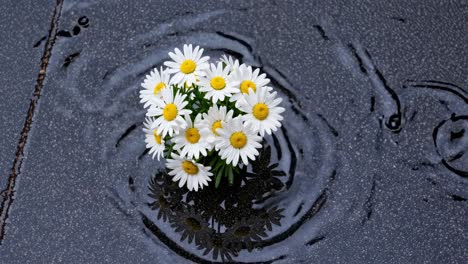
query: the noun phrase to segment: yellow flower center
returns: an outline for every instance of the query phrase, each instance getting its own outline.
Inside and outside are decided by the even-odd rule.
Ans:
[[[178,111],[177,107],[175,104],[171,103],[165,106],[163,110],[163,116],[166,121],[171,121],[175,119],[177,115]]]
[[[216,90],[221,90],[225,88],[226,84],[224,78],[223,78],[219,76],[215,76],[217,77],[213,77],[210,82],[211,87]]]
[[[153,94],[156,95],[163,89],[167,86],[162,82],[159,83],[155,85],[157,86],[154,87]]]
[[[240,132],[235,132],[231,135],[230,140],[231,145],[235,148],[239,149],[243,148],[246,145],[247,141],[247,137],[244,133],[239,131]]]
[[[188,128],[185,134],[186,140],[192,144],[194,144],[198,142],[200,138],[200,135],[198,129],[194,128]]]
[[[157,143],[157,144],[161,145],[162,143],[162,139],[160,135],[158,135],[156,129],[153,133],[154,138]]]
[[[185,74],[189,74],[194,72],[196,68],[196,63],[192,60],[188,59],[190,60],[186,60],[181,63],[180,68],[181,72]]]
[[[198,173],[198,168],[195,164],[187,160],[182,163],[182,167],[185,172],[190,175],[194,175]]]
[[[269,109],[267,105],[263,103],[258,103],[253,107],[252,112],[254,117],[259,120],[264,120],[268,117],[269,113]]]
[[[249,89],[251,89],[255,92],[256,91],[256,87],[255,83],[250,80],[243,80],[245,81],[241,82],[240,87],[241,92],[247,94],[249,93]]]
[[[212,126],[212,131],[216,136],[220,136],[219,135],[216,131],[218,128],[222,128],[222,124],[221,120],[218,120],[214,122]]]

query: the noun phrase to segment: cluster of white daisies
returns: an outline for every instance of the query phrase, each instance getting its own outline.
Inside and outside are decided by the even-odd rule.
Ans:
[[[179,181],[179,187],[186,185],[190,191],[204,188],[215,174],[216,187],[224,176],[232,183],[237,166],[243,164],[247,165],[259,155],[257,148],[261,148],[262,137],[275,131],[281,126],[282,114],[285,109],[279,106],[282,100],[268,85],[269,81],[265,74],[225,55],[215,64],[209,64],[209,57],[203,55],[203,49],[185,44],[182,51],[177,48],[168,54],[172,60],[164,63],[167,68],[154,69],[144,80],[140,94],[141,101],[148,110],[143,130],[146,134],[145,142],[150,154],[159,159],[164,156],[167,161],[166,166],[174,181]]]

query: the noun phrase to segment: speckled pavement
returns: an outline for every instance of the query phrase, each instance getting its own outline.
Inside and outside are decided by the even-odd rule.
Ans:
[[[146,155],[141,129],[145,111],[139,103],[138,91],[146,73],[168,59],[167,52],[187,42],[203,46],[211,57],[226,52],[266,72],[284,99],[287,109],[284,128],[280,136],[276,158],[288,163],[287,186],[263,204],[284,207],[282,220],[253,251],[242,250],[232,261],[239,263],[465,263],[468,258],[468,66],[468,1],[338,1],[186,1],[59,0],[55,1],[12,1],[2,4],[0,30],[1,95],[0,187],[2,203],[0,213],[0,263],[212,263],[221,261],[181,238],[173,229],[174,223],[162,221],[148,206],[148,185],[152,176],[165,165]]]

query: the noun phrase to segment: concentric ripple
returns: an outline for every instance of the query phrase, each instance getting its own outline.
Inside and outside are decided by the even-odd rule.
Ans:
[[[341,174],[336,144],[341,140],[339,131],[328,122],[327,116],[311,113],[306,97],[300,97],[301,87],[294,87],[287,76],[256,54],[253,40],[230,32],[206,32],[177,30],[177,42],[164,44],[165,49],[155,48],[150,39],[151,33],[136,39],[131,45],[142,45],[146,53],[144,57],[136,57],[132,62],[106,72],[103,76],[103,97],[114,95],[116,99],[109,105],[98,105],[98,99],[81,102],[91,111],[103,111],[111,117],[125,114],[127,127],[121,130],[120,135],[104,145],[114,147],[105,151],[106,160],[134,160],[132,172],[128,180],[128,189],[121,187],[110,190],[110,196],[117,208],[131,219],[131,226],[141,226],[148,245],[157,253],[163,247],[188,260],[203,263],[230,261],[241,263],[267,263],[291,258],[295,260],[308,259],[312,246],[325,240],[327,235],[337,231],[328,224],[344,221],[347,215],[359,214],[361,227],[372,219],[381,174],[363,175],[367,191],[360,194],[356,193],[359,181]],[[152,160],[146,153],[141,130],[144,111],[127,111],[131,95],[137,98],[139,83],[152,68],[160,65],[167,59],[166,55],[169,49],[182,43],[190,43],[203,46],[210,57],[216,58],[223,54],[228,54],[247,64],[258,67],[268,75],[274,88],[284,100],[283,105],[286,109],[282,129],[265,140],[260,159],[241,172],[232,186],[224,183],[218,190],[212,186],[202,192],[190,193],[177,187],[165,173],[164,163]],[[379,160],[383,146],[382,126],[390,131],[393,138],[401,140],[407,135],[406,121],[410,125],[414,117],[409,111],[406,94],[397,93],[395,87],[390,88],[382,74],[375,65],[366,49],[359,44],[345,45],[329,36],[326,41],[335,41],[338,58],[347,67],[362,69],[356,76],[369,79],[376,96],[371,98],[371,114],[377,101],[376,112],[367,117],[373,118],[378,117],[379,126],[377,137],[375,149],[369,150]],[[442,119],[434,137],[434,144],[448,170],[461,175],[466,171],[464,150],[465,142],[465,115],[456,113],[454,118]],[[345,176],[346,186],[340,186],[354,191],[340,193],[343,205],[327,207],[334,178]],[[173,30],[162,27],[155,35],[173,34]],[[451,135],[455,142],[449,143]],[[344,162],[354,162],[348,158]],[[135,103],[135,108],[142,108]]]
[[[208,189],[195,193],[177,187],[165,172],[163,162],[154,161],[145,154],[140,122],[131,124],[116,140],[113,145],[118,149],[117,155],[138,160],[135,175],[130,178],[131,188],[135,192],[128,196],[124,190],[112,190],[111,198],[121,207],[137,208],[145,231],[178,254],[190,260],[199,262],[220,261],[232,261],[249,263],[266,262],[286,258],[295,251],[308,246],[312,240],[319,236],[320,222],[314,220],[326,205],[328,188],[336,175],[335,166],[334,141],[338,132],[327,122],[326,117],[319,115],[308,115],[302,109],[303,102],[298,99],[297,91],[280,71],[270,66],[264,66],[259,56],[255,54],[249,40],[237,35],[218,32],[211,33],[197,32],[197,34],[187,33],[184,42],[197,44],[205,47],[207,53],[212,59],[226,53],[246,63],[258,67],[268,75],[274,88],[283,99],[283,105],[287,110],[284,114],[283,127],[273,135],[266,137],[260,157],[250,166],[243,169],[231,187],[227,182],[221,185],[218,189],[210,185]],[[163,51],[155,50],[152,64],[145,60],[137,65],[126,65],[125,69],[140,70],[134,75],[141,78],[156,65],[160,65],[165,59],[162,55]],[[114,85],[121,81],[123,69],[115,69],[119,74],[112,73],[105,76]],[[135,120],[144,120],[144,112],[135,115]],[[115,155],[113,150],[109,150],[106,155]]]
[[[442,121],[434,130],[434,143],[437,150],[442,159],[442,163],[451,171],[460,176],[468,178],[468,154],[467,156],[468,148],[468,116],[459,116],[453,115],[450,119]]]

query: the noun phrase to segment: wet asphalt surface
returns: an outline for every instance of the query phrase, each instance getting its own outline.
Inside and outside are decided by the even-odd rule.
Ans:
[[[0,263],[205,263],[227,261],[246,263],[465,263],[468,258],[468,53],[468,1],[280,1],[66,1],[9,2],[2,5],[0,31],[5,38],[0,42],[1,94],[0,189],[2,193],[0,220]],[[286,109],[284,128],[266,142],[272,148],[265,163],[278,163],[282,176],[249,182],[248,187],[214,190],[194,196],[173,189],[160,173],[165,166],[146,155],[141,125],[145,114],[138,97],[139,85],[150,70],[168,59],[167,52],[186,43],[201,45],[212,58],[227,53],[265,71],[284,100]],[[192,232],[194,218],[199,224],[214,218],[227,229],[210,230],[199,242],[181,239],[184,232]],[[229,248],[229,241],[237,241],[242,225],[258,235],[253,243],[240,243],[237,249]],[[261,218],[274,210],[281,210],[276,223]],[[225,242],[219,248],[221,255],[215,256],[213,246],[220,236]],[[254,192],[265,196],[261,200],[248,194]],[[268,170],[260,166],[258,175]],[[212,200],[216,206],[206,207]]]

